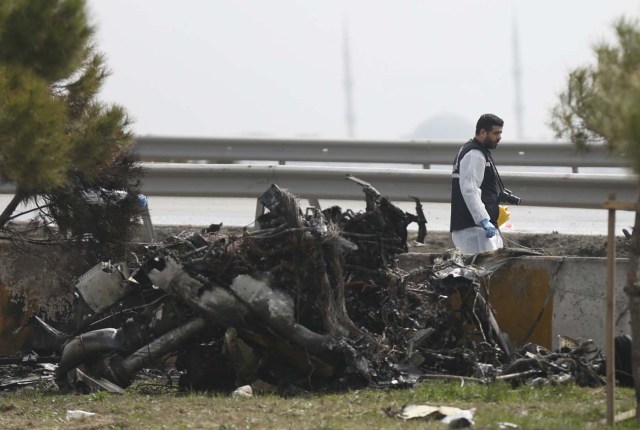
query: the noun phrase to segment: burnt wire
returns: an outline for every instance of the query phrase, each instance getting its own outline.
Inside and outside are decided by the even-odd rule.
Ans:
[[[528,247],[519,243],[514,240],[508,238],[503,235],[502,231],[498,228],[498,230],[503,241],[505,249],[506,248],[513,248],[529,250],[534,252],[545,253],[542,249],[538,248],[534,248]]]

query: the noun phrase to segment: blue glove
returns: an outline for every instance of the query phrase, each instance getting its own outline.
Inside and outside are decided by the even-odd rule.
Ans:
[[[146,209],[148,206],[148,202],[147,197],[143,194],[138,194],[137,196],[137,200],[139,205],[141,209]]]
[[[485,230],[485,234],[487,238],[491,238],[495,236],[496,232],[496,228],[495,227],[489,220],[490,219],[483,219],[480,223],[484,230]]]

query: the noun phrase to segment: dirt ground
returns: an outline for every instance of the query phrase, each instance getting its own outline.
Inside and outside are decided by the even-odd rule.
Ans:
[[[521,233],[505,233],[504,237],[506,246],[514,248],[529,248],[547,255],[560,256],[607,257],[607,237],[603,235],[571,235],[555,233],[545,234]],[[428,231],[424,246],[415,242],[415,232],[409,234],[408,246],[411,252],[441,253],[453,247],[449,232],[437,231]],[[157,239],[161,240],[171,234],[177,234],[182,231],[189,230],[199,231],[203,227],[189,226],[156,226]],[[616,256],[620,258],[628,257],[629,252],[629,241],[621,234],[616,237]],[[234,234],[242,234],[242,230],[238,228],[226,228],[228,232]]]
[[[504,235],[506,247],[514,248],[529,248],[541,252],[546,255],[561,256],[602,257],[607,257],[607,237],[602,235],[569,235],[556,233],[546,234],[516,233],[508,233]],[[453,247],[449,232],[441,232],[429,231],[424,245],[415,244],[415,236],[410,237],[409,245],[410,251],[419,252],[439,253]],[[627,257],[629,252],[629,241],[623,236],[616,236],[616,257]]]

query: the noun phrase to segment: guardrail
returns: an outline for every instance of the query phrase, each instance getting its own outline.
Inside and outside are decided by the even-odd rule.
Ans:
[[[410,196],[416,196],[423,202],[450,203],[451,176],[449,172],[432,170],[352,167],[320,167],[277,165],[158,163],[142,163],[144,174],[142,181],[142,192],[150,196],[220,197],[257,198],[274,183],[302,198],[309,199],[360,200],[363,194],[360,186],[344,178],[350,174],[368,182],[382,194],[395,201],[410,201]],[[562,207],[567,208],[602,208],[610,193],[615,192],[618,200],[636,200],[639,183],[638,176],[617,174],[547,173],[503,173],[502,178],[505,185],[522,198],[522,206]],[[0,183],[0,193],[11,195],[14,191],[13,185]]]
[[[262,160],[273,161],[285,164],[290,161],[327,162],[389,163],[422,165],[426,167],[433,164],[446,165],[452,164],[454,157],[463,142],[447,140],[400,140],[306,139],[240,138],[207,138],[152,136],[141,136],[136,139],[136,151],[142,161],[178,162],[189,160],[204,160],[210,162],[230,162],[240,160]],[[623,157],[609,155],[605,145],[590,145],[587,152],[579,152],[571,142],[504,142],[492,153],[498,166],[562,166],[571,167],[575,173],[579,167],[625,167],[629,165]]]
[[[389,169],[354,167],[329,167],[315,168],[296,166],[236,164],[231,165],[168,163],[146,163],[142,189],[144,193],[153,196],[230,197],[247,197],[256,198],[264,192],[274,183],[302,198],[315,199],[360,200],[363,195],[360,185],[345,179],[348,173],[370,183],[382,194],[395,201],[409,201],[411,196],[416,196],[423,202],[450,203],[451,176],[449,172],[418,169]],[[618,200],[636,200],[639,179],[634,175],[593,174],[517,173],[505,173],[502,178],[505,185],[522,198],[522,206],[562,207],[567,208],[601,208],[611,192],[615,192]]]

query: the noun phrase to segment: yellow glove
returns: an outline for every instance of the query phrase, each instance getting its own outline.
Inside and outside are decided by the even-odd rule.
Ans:
[[[500,205],[499,208],[499,213],[497,221],[499,227],[503,225],[506,221],[510,219],[510,213],[508,207],[509,206],[504,206]]]

